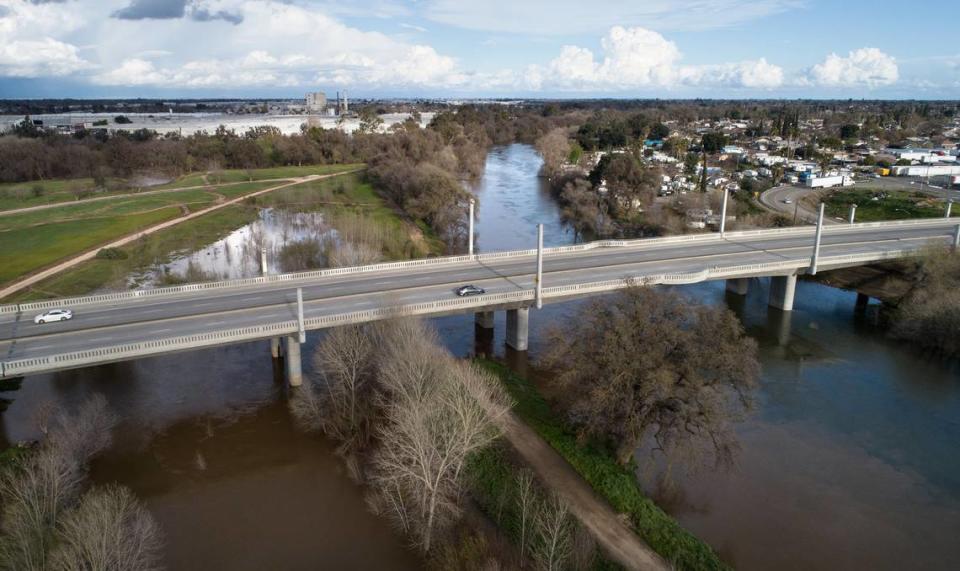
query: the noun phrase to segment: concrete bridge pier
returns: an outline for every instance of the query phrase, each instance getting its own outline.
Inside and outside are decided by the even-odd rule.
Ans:
[[[517,351],[526,351],[528,347],[529,308],[522,308],[518,309],[507,310],[506,340],[506,344],[513,349]]]
[[[749,287],[749,278],[726,279],[726,291],[739,295],[746,295]]]
[[[299,387],[302,383],[301,345],[297,336],[293,335],[286,337],[286,349],[284,358],[286,369],[287,383],[292,387]]]
[[[281,357],[282,351],[281,346],[281,342],[280,338],[270,338],[270,345],[271,355],[273,359],[277,359]]]
[[[794,300],[797,277],[795,274],[786,276],[775,276],[771,277],[769,297],[769,306],[788,312],[792,311]]]
[[[479,327],[486,329],[493,329],[495,325],[494,316],[495,318],[495,313],[492,311],[486,311],[482,312],[477,312],[475,315],[475,324]]]
[[[870,296],[858,292],[855,305],[855,314],[861,315],[865,313],[870,300]]]

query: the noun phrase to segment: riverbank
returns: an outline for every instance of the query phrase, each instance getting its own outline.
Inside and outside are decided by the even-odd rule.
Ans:
[[[627,558],[639,562],[644,546],[632,543],[609,518],[614,512],[626,517],[633,531],[667,562],[680,569],[730,569],[709,546],[684,529],[644,494],[632,471],[618,465],[614,454],[591,443],[579,444],[574,431],[559,420],[545,399],[531,383],[502,364],[481,358],[478,363],[499,378],[515,402],[514,413],[528,427],[547,442],[609,506],[608,516],[602,504],[593,505],[588,492],[577,488],[576,480],[562,474],[562,467],[555,468],[552,476],[543,477],[547,482],[559,486],[558,492],[574,499],[571,503],[587,525],[596,531],[598,541],[614,559]],[[520,452],[530,462],[534,469],[545,474],[551,470],[545,454]],[[661,563],[647,555],[648,564],[637,567],[657,566]]]

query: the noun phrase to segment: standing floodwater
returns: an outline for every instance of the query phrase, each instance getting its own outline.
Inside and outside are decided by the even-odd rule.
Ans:
[[[766,280],[753,280],[747,299],[726,295],[722,282],[678,288],[699,302],[731,306],[759,344],[762,369],[756,409],[738,429],[743,450],[735,470],[678,477],[678,489],[666,495],[644,473],[644,484],[681,523],[711,544],[738,569],[960,569],[960,453],[960,371],[956,363],[927,358],[855,321],[854,294],[803,281],[798,284],[795,310],[789,318],[766,307]],[[299,432],[289,420],[282,385],[275,380],[266,342],[260,342],[26,378],[2,418],[7,437],[13,441],[36,437],[32,417],[45,399],[75,405],[94,392],[104,393],[112,408],[124,417],[115,446],[93,465],[95,481],[127,484],[141,497],[167,533],[166,561],[170,569],[415,569],[423,566],[385,522],[368,513],[359,487],[351,481],[326,440]],[[476,192],[480,201],[476,243],[481,251],[534,247],[536,223],[544,223],[547,245],[573,243],[538,173],[542,161],[530,146],[514,145],[492,150]],[[550,305],[530,314],[530,359],[544,353],[544,329],[571,315],[584,301]],[[433,319],[448,347],[460,356],[474,351],[474,317],[465,315]],[[504,322],[500,311],[491,348],[503,356]],[[306,373],[319,335],[311,332],[304,350]],[[208,250],[210,259],[226,260],[225,251]]]

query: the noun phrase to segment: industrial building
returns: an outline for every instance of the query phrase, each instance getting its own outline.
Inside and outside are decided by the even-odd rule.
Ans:
[[[309,113],[323,113],[327,106],[327,98],[324,92],[314,92],[306,94],[305,103],[306,111]]]

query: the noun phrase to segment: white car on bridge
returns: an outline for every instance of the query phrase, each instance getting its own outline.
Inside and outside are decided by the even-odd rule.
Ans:
[[[38,315],[34,319],[34,323],[38,324],[42,324],[50,322],[63,321],[71,319],[73,316],[72,310],[68,309],[54,309]]]

